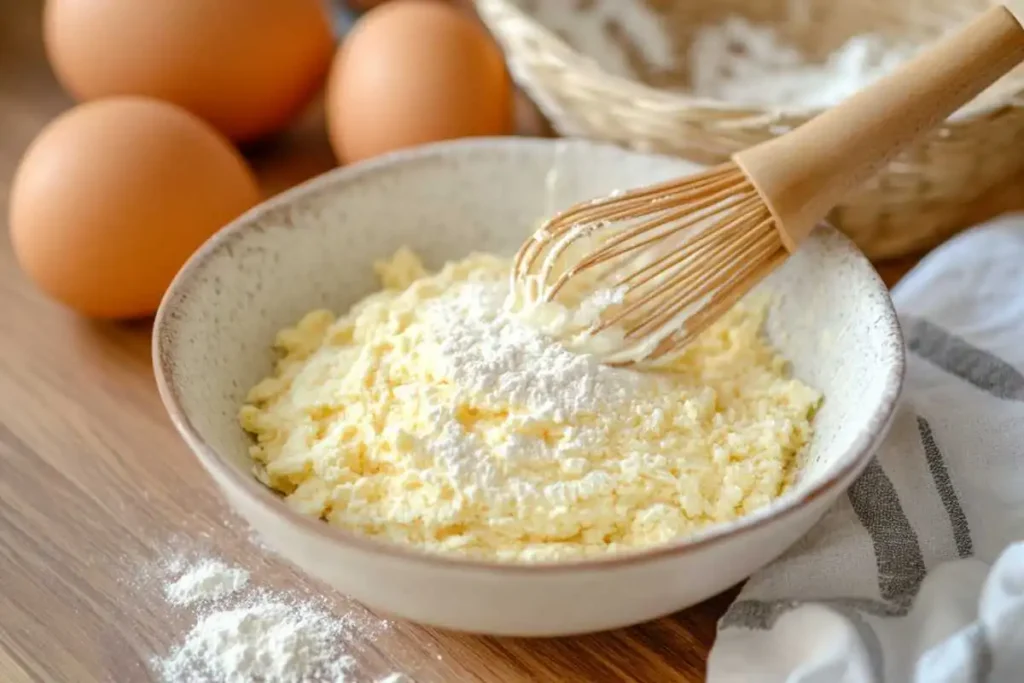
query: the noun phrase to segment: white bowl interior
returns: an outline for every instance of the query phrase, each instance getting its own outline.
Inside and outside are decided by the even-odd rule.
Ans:
[[[185,415],[202,440],[232,465],[249,472],[248,439],[235,418],[247,389],[269,372],[274,358],[269,346],[276,332],[313,308],[326,307],[340,312],[377,287],[371,263],[408,244],[433,267],[476,250],[511,254],[545,215],[572,202],[694,171],[696,166],[671,158],[650,156],[583,142],[507,139],[463,142],[424,148],[322,176],[259,207],[215,237],[186,267],[164,302],[162,356]],[[774,294],[767,333],[790,361],[797,376],[826,393],[800,480],[789,496],[808,490],[855,455],[853,445],[868,430],[880,431],[878,410],[898,379],[902,344],[886,289],[862,255],[834,229],[819,227],[805,247],[763,285]]]

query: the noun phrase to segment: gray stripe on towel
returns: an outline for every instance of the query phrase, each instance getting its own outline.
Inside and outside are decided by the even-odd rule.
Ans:
[[[927,320],[907,317],[903,321],[907,347],[912,352],[940,368],[999,398],[1013,400],[1024,400],[1024,375],[1009,364],[988,352],[974,346]]]
[[[902,508],[895,488],[876,458],[873,458],[862,474],[849,488],[848,497],[856,514],[871,537],[876,558],[879,590],[882,598],[902,607],[910,607],[927,572],[917,536]]]
[[[949,517],[959,558],[965,558],[973,555],[973,544],[967,518],[961,506],[947,469],[941,452],[936,442],[930,425],[925,418],[918,416],[917,421],[921,442],[935,486]]]
[[[770,630],[782,615],[805,605],[818,604],[832,607],[844,613],[852,611],[882,617],[903,616],[908,612],[907,608],[867,598],[843,597],[833,598],[798,600],[770,600],[742,599],[734,602],[720,620],[719,627],[723,629],[738,627],[753,630]]]
[[[757,630],[770,630],[780,616],[805,604],[818,603],[832,606],[845,612],[851,610],[877,616],[904,616],[909,610],[924,578],[926,570],[918,539],[902,508],[895,488],[876,458],[873,458],[861,475],[850,487],[848,494],[852,507],[871,538],[876,558],[879,588],[883,601],[853,597],[812,600],[773,600],[769,601],[742,599],[732,605],[719,622],[720,628],[740,627]]]

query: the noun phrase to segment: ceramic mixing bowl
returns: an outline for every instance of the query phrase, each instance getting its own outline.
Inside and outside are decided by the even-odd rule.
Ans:
[[[311,574],[378,611],[433,625],[489,634],[552,635],[602,630],[643,621],[687,607],[733,585],[773,559],[805,533],[858,475],[885,434],[901,388],[904,360],[901,333],[886,289],[868,262],[845,237],[823,225],[797,254],[762,285],[774,294],[766,332],[791,362],[796,375],[826,395],[798,483],[776,503],[748,517],[660,547],[606,558],[538,565],[501,564],[431,554],[359,536],[295,512],[253,477],[247,451],[251,439],[238,425],[237,414],[248,388],[271,371],[273,335],[312,308],[325,307],[341,312],[377,287],[371,262],[409,244],[434,268],[477,249],[511,255],[544,215],[576,201],[694,171],[693,164],[592,143],[506,138],[447,143],[402,152],[324,174],[255,208],[211,238],[178,274],[157,315],[154,337],[154,364],[160,392],[173,422],[236,511],[249,521],[269,546]]]

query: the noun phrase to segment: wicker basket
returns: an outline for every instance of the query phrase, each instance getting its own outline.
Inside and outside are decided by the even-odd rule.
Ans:
[[[513,77],[535,101],[559,134],[608,140],[640,150],[670,153],[703,163],[719,163],[738,150],[784,132],[815,116],[820,110],[750,108],[688,95],[687,49],[698,27],[737,15],[774,26],[778,33],[813,59],[821,59],[853,35],[872,32],[923,44],[993,4],[987,0],[847,0],[646,0],[647,10],[656,13],[661,26],[668,27],[674,65],[658,69],[644,62],[636,45],[623,45],[635,75],[618,75],[600,66],[597,60],[572,48],[566,38],[537,20],[539,3],[570,4],[579,13],[594,9],[595,0],[475,0],[478,12],[505,50]],[[1024,167],[1024,70],[1010,74],[900,157],[832,214],[831,221],[851,236],[870,257],[880,259],[914,253],[932,247],[960,228],[967,205],[993,186]],[[611,22],[604,27],[613,40],[629,43],[620,27]],[[628,5],[633,0],[614,0]]]

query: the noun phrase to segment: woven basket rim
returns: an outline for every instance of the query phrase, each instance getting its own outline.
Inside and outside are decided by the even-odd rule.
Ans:
[[[505,20],[491,16],[489,5],[514,17],[528,26],[540,40],[546,41],[571,58],[567,60],[547,50],[547,57],[574,71],[577,77],[586,77],[592,87],[644,99],[646,106],[661,104],[670,109],[706,110],[709,114],[730,114],[731,123],[739,127],[747,125],[768,125],[785,119],[808,120],[832,108],[828,106],[772,106],[733,102],[655,87],[634,78],[613,73],[600,66],[594,58],[577,49],[526,11],[517,6],[513,0],[474,0],[474,4],[487,25],[504,40],[501,24]],[[946,125],[953,125],[989,115],[996,111],[1010,107],[1024,107],[1024,72],[1011,81],[1016,87],[996,97],[992,96],[968,103],[946,120]],[[509,68],[518,76],[517,80],[536,98],[531,76],[520,71],[521,56],[508,49]]]

